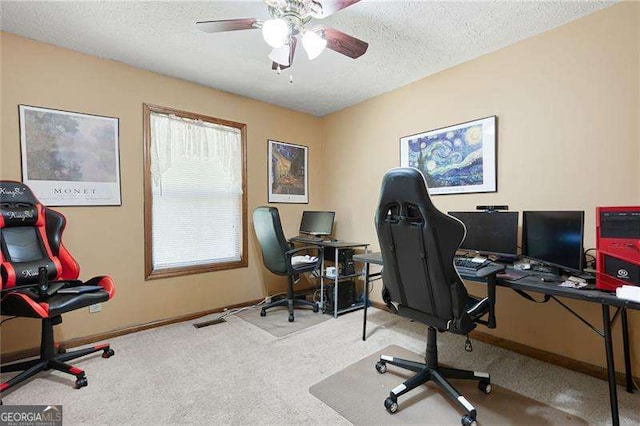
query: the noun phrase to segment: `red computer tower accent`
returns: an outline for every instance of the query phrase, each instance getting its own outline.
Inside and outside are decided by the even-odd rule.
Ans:
[[[640,206],[622,206],[618,207],[596,207],[596,288],[603,290],[615,291],[615,289],[623,285],[633,285],[640,286]]]

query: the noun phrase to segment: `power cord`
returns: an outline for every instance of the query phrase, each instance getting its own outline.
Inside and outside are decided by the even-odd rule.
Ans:
[[[211,320],[199,323],[193,323],[194,327],[198,329],[209,325],[218,324],[225,321],[227,317],[243,312],[243,311],[253,309],[261,305],[265,304],[274,297],[286,294],[285,292],[281,292],[273,295],[268,296],[256,304],[240,308],[235,308],[233,309],[223,308],[224,314],[218,317]]]
[[[590,248],[585,250],[583,254],[585,262],[585,267],[593,269],[595,269],[596,265],[596,259],[595,255],[589,254],[590,251],[596,251],[596,248]]]

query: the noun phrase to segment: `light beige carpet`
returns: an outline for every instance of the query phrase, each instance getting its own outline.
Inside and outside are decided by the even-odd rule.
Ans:
[[[283,337],[295,333],[323,322],[331,318],[329,314],[315,313],[309,308],[294,309],[294,322],[288,322],[288,308],[284,307],[275,307],[267,310],[267,316],[261,317],[259,307],[243,311],[237,314],[238,317],[267,332],[275,337]]]
[[[419,387],[398,398],[399,410],[394,414],[389,414],[384,407],[383,403],[391,390],[410,377],[414,373],[389,364],[386,374],[379,374],[374,367],[381,354],[422,362],[424,361],[419,355],[395,345],[391,345],[353,364],[310,387],[310,392],[355,425],[390,424],[404,424],[459,425],[464,412],[432,383]],[[585,420],[493,384],[491,394],[487,395],[479,391],[475,381],[453,380],[451,384],[475,406],[478,413],[477,423],[487,425],[579,425],[588,424]]]

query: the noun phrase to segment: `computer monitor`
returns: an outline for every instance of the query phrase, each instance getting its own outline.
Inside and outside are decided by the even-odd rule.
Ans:
[[[583,261],[584,211],[523,211],[523,228],[522,251],[523,256],[555,268],[551,271],[558,273],[562,270],[573,271],[582,271]]]
[[[460,249],[475,251],[481,254],[488,255],[495,255],[507,259],[515,259],[517,255],[518,219],[518,212],[500,212],[496,211],[486,212],[476,211],[474,212],[448,212],[448,214],[457,218],[463,222],[467,230],[465,238],[461,245]]]
[[[303,211],[299,232],[300,234],[304,234],[320,236],[328,235],[332,234],[335,212],[329,211]]]

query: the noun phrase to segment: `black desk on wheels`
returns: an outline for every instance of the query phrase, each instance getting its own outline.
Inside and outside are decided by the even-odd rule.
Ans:
[[[615,294],[596,290],[589,290],[560,287],[558,282],[543,282],[540,278],[540,274],[531,271],[530,275],[518,279],[498,278],[497,282],[498,286],[510,288],[516,291],[536,293],[544,295],[545,301],[552,299],[561,305],[603,338],[605,347],[612,421],[613,425],[619,425],[619,419],[615,370],[611,329],[612,324],[620,313],[621,316],[627,392],[633,393],[633,382],[631,368],[628,330],[627,309],[640,310],[640,303],[617,298]],[[585,301],[600,304],[602,308],[602,330],[599,330],[561,301],[558,297]],[[381,253],[369,253],[354,256],[354,261],[364,262],[365,282],[365,304],[362,339],[366,340],[366,321],[369,286],[372,278],[379,277],[381,273],[370,273],[370,264],[383,266]],[[616,308],[612,321],[610,307]],[[461,274],[463,279],[474,279],[471,277],[467,277]]]

